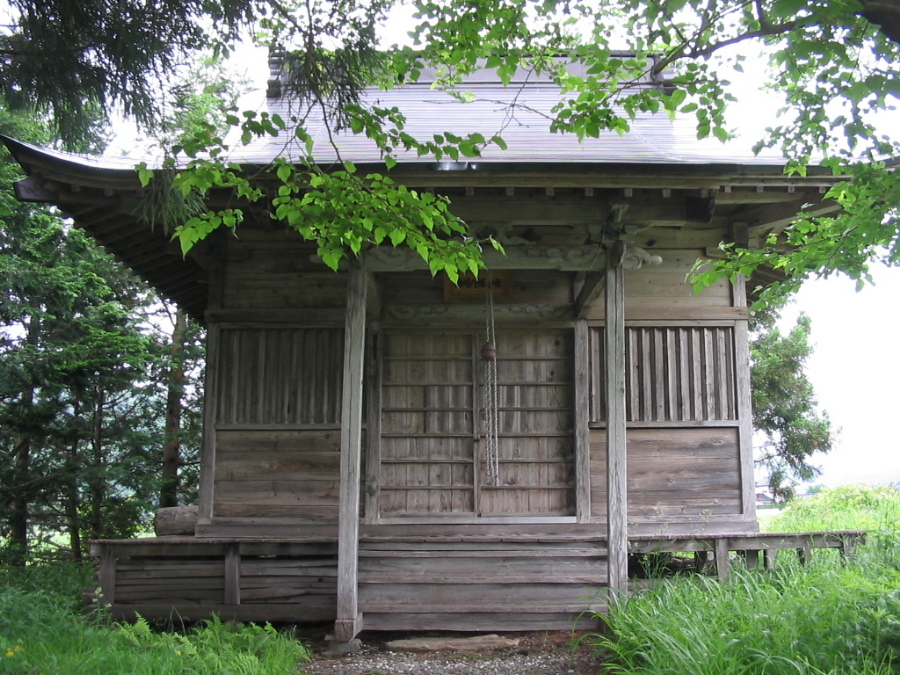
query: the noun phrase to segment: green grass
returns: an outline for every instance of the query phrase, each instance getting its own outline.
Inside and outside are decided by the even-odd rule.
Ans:
[[[613,607],[608,618],[610,634],[593,636],[591,642],[608,654],[610,673],[660,675],[883,675],[900,673],[900,532],[897,518],[900,493],[889,488],[857,488],[840,488],[790,505],[769,530],[872,529],[870,540],[848,564],[842,565],[839,557],[816,552],[810,565],[802,566],[791,556],[781,556],[777,571],[746,571],[737,564],[727,584],[703,576],[661,580],[650,590]]]
[[[99,614],[84,616],[77,598],[90,576],[90,571],[72,566],[51,566],[0,571],[0,673],[47,675],[94,675],[101,674],[156,675],[179,674],[278,675],[299,673],[302,662],[310,657],[308,650],[288,633],[282,633],[270,626],[232,624],[213,619],[193,629],[159,631],[142,619],[132,625],[111,622]]]

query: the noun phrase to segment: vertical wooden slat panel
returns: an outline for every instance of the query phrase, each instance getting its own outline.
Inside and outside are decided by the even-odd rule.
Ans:
[[[369,337],[367,371],[367,413],[365,501],[364,515],[366,524],[374,524],[378,522],[380,501],[382,442],[383,361],[381,352],[382,346],[380,333],[373,330]]]
[[[286,404],[287,408],[286,420],[290,423],[297,424],[301,418],[301,407],[303,403],[300,399],[302,373],[301,369],[302,363],[301,356],[304,345],[304,334],[295,335],[290,331],[286,331],[290,346],[290,357],[285,369],[288,376],[288,391]]]
[[[631,327],[626,330],[626,413],[628,421],[710,421],[736,419],[733,327]],[[592,373],[595,380],[604,365],[598,352],[596,339],[591,339],[590,348],[593,356]],[[603,416],[592,405],[591,422],[603,421]],[[591,389],[598,388],[595,381]]]
[[[739,419],[737,405],[738,390],[736,380],[735,342],[737,329],[728,333],[726,341],[726,356],[727,390],[729,394],[727,398],[728,402],[727,419]]]
[[[216,405],[218,424],[338,424],[340,419],[340,344],[343,338],[341,330],[336,328],[319,329],[221,329],[221,352],[217,362],[230,367],[221,374],[220,396]]]
[[[627,365],[626,394],[626,416],[629,421],[642,419],[640,402],[641,380],[640,335],[639,330],[628,330],[626,334],[626,347],[627,351],[626,360]],[[607,377],[609,377],[609,364],[607,358]],[[607,412],[609,403],[607,398]]]

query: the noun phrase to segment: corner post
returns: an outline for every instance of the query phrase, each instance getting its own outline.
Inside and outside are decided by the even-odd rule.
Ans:
[[[737,320],[734,331],[735,375],[736,390],[741,481],[742,514],[749,520],[756,521],[755,476],[753,449],[752,409],[749,336],[748,319]],[[733,306],[737,308],[747,308],[746,279],[743,275],[739,275],[732,283]]]
[[[608,582],[611,602],[627,592],[628,533],[627,522],[626,418],[625,399],[626,363],[624,304],[624,270],[621,264],[621,243],[619,248],[612,246],[606,274],[605,299],[606,326],[605,330],[607,427],[607,506]]]
[[[576,507],[577,523],[590,523],[591,517],[590,435],[589,424],[590,389],[589,376],[590,372],[589,353],[589,330],[585,319],[576,319],[574,331],[575,345],[575,407]]]
[[[216,448],[217,444],[216,429],[220,377],[219,372],[219,362],[222,334],[219,324],[209,322],[206,339],[207,353],[204,389],[205,397],[203,413],[198,516],[198,525],[210,525],[214,513]],[[221,309],[223,305],[225,272],[225,243],[221,237],[221,233],[215,233],[209,245],[210,266],[209,273],[208,310]]]
[[[362,620],[358,605],[358,548],[360,501],[361,435],[363,396],[366,303],[368,280],[362,258],[359,263],[352,266],[349,273],[347,296],[342,394],[340,458],[340,493],[338,535],[337,610],[335,628],[336,642],[350,642],[362,629]]]

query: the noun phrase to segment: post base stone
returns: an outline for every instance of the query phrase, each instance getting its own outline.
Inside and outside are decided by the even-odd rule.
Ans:
[[[331,640],[328,644],[328,651],[340,655],[354,654],[360,651],[362,647],[362,643],[360,639],[356,638],[349,641],[343,641]]]

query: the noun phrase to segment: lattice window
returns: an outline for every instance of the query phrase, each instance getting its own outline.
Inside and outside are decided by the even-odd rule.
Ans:
[[[626,420],[632,422],[732,421],[737,419],[736,403],[734,330],[731,326],[699,327],[626,327]],[[605,422],[606,407],[604,374],[605,360],[602,328],[593,328],[590,333],[592,360],[591,406],[591,422]]]

